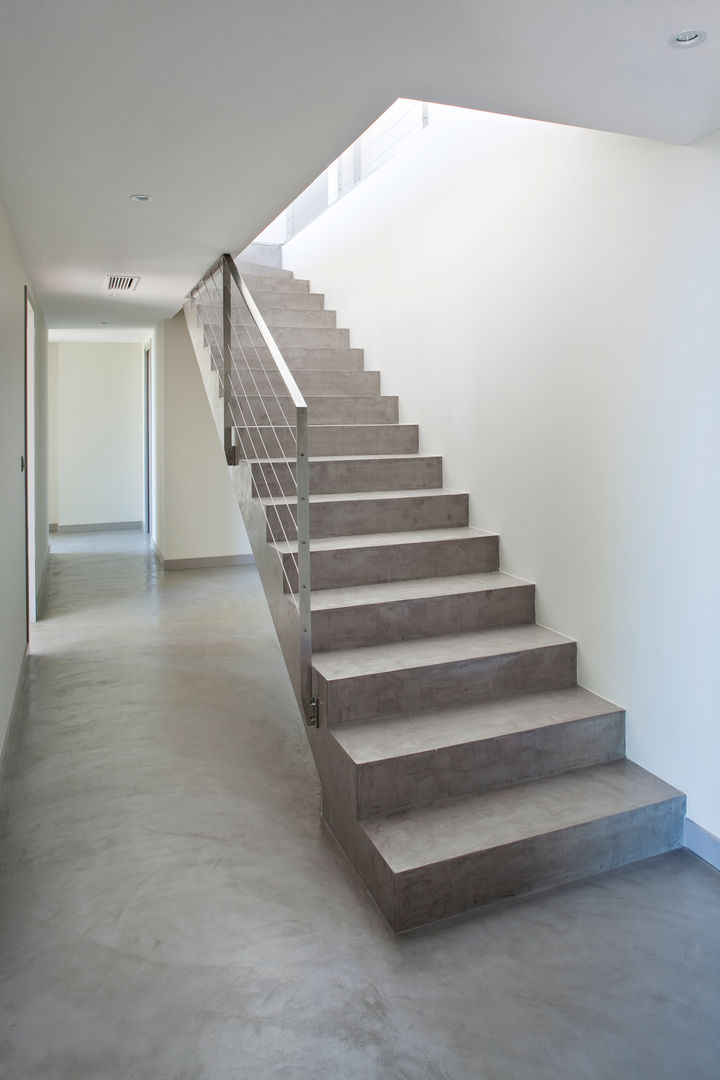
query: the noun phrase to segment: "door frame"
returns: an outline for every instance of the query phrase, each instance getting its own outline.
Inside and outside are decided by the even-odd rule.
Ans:
[[[35,394],[36,371],[35,366],[35,307],[29,288],[26,284],[24,290],[24,450],[21,466],[24,472],[25,504],[25,582],[26,612],[26,640],[29,644],[31,623],[37,620],[36,539],[35,445],[36,441],[35,420],[36,405]],[[31,312],[33,337],[31,351],[28,339],[31,326]]]
[[[149,535],[152,531],[152,410],[153,406],[152,397],[152,353],[151,342],[144,345],[144,449],[144,531]]]

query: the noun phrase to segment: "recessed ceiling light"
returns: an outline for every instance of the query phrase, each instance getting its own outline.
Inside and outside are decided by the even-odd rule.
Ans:
[[[701,30],[692,29],[684,30],[672,35],[667,41],[671,47],[682,49],[696,46],[701,44],[707,40],[707,33]]]
[[[143,203],[152,201],[152,197],[146,194],[134,194],[130,196],[131,201],[134,201]]]

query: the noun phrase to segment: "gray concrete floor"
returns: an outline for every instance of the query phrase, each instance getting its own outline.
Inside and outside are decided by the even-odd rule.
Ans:
[[[318,783],[254,569],[161,572],[137,532],[61,536],[54,543],[45,619],[34,628],[25,709],[10,739],[0,793],[0,1000],[4,1021],[0,1044],[0,1076],[9,1080],[500,1080],[688,1080],[720,1077],[720,874],[685,851],[394,940],[353,872],[320,828]]]

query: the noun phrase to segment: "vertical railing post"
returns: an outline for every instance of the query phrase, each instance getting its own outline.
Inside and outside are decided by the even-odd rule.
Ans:
[[[231,378],[232,359],[231,348],[231,294],[232,280],[230,264],[231,257],[225,253],[222,262],[222,309],[223,363],[224,421],[224,446],[227,465],[235,465],[235,447],[233,441],[233,430],[231,406],[232,383]]]
[[[296,465],[297,491],[298,571],[298,599],[300,642],[300,671],[301,693],[306,722],[312,726],[317,725],[317,710],[312,688],[311,586],[310,575],[310,521],[307,407],[297,407],[296,413],[297,461]]]

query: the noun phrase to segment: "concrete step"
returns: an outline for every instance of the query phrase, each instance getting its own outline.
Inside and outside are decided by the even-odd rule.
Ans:
[[[337,395],[324,397],[306,396],[305,401],[308,408],[308,423],[314,425],[367,424],[392,423],[398,423],[398,398],[391,396],[357,396],[345,397]],[[295,428],[295,411],[290,399],[278,395],[258,397],[252,396],[232,397],[231,402],[231,414],[236,427],[263,426],[270,424],[288,424]]]
[[[281,350],[288,346],[303,346],[307,348],[349,348],[349,330],[343,328],[300,325],[302,326],[281,326],[269,327],[273,338]],[[232,346],[247,349],[264,344],[264,339],[248,313],[246,325],[240,325],[234,320],[232,326]],[[202,324],[206,341],[220,344],[221,315],[215,319],[203,318]]]
[[[235,260],[235,264],[241,276],[254,279],[259,276],[266,278],[274,282],[285,282],[289,280],[293,280],[293,275],[291,271],[275,266],[268,265],[248,259],[239,257]]]
[[[418,425],[382,424],[344,424],[340,425],[310,425],[308,429],[309,453],[310,457],[347,456],[378,454],[384,455],[403,454],[415,454],[418,450]],[[244,457],[294,457],[296,453],[295,431],[284,427],[236,428],[236,440]]]
[[[316,495],[311,496],[310,515],[310,538],[354,535],[362,533],[394,532],[468,525],[468,494],[447,491],[442,488],[419,491],[364,492]],[[297,538],[296,505],[279,498],[264,498],[263,502],[268,523],[267,540],[282,537],[293,539]]]
[[[282,355],[291,370],[362,370],[364,366],[364,350],[360,348],[344,347],[339,348],[311,346],[296,344],[282,346]]]
[[[275,296],[271,307],[267,305],[260,309],[264,319],[274,336],[275,328],[336,328],[336,311],[315,307],[300,307],[286,308],[280,305],[281,297]],[[198,310],[199,316],[207,332],[217,335],[222,326],[222,311],[219,307],[207,305],[199,305]],[[235,329],[245,326],[252,328],[252,316],[243,307],[238,320],[234,317],[233,324]],[[305,301],[310,298],[310,294],[299,294],[299,298]]]
[[[455,708],[394,717],[369,723],[361,722],[333,729],[333,737],[352,763],[355,772],[356,810],[360,818],[530,781],[584,767],[622,759],[625,753],[624,711],[578,686]]]
[[[257,293],[310,293],[310,281],[293,277],[291,273],[283,271],[274,271],[270,272],[269,268],[259,268],[261,272],[242,271],[241,275],[245,280],[249,290],[253,296]]]
[[[282,350],[282,357],[292,371],[326,371],[345,370],[362,371],[364,367],[364,353],[363,349],[347,348],[316,348],[304,346],[285,346]],[[231,350],[233,363],[244,368],[263,369],[269,370],[273,364],[272,357],[266,347],[258,346],[244,351],[237,348]],[[210,348],[213,365],[218,370],[222,369],[222,349],[206,336],[206,345]]]
[[[313,679],[322,723],[330,727],[363,719],[368,721],[397,714],[485,701],[514,695],[569,687],[576,683],[576,642],[534,624],[462,634],[449,635],[313,654]]]
[[[297,309],[286,309],[276,305],[272,307],[266,306],[261,312],[268,326],[274,334],[276,328],[320,327],[325,328],[337,326],[337,316],[334,310],[318,309],[305,310]]]
[[[442,462],[439,456],[413,454],[409,455],[383,455],[348,457],[315,458],[309,461],[310,494],[315,495],[360,492],[425,489],[442,487]],[[295,460],[276,459],[269,461],[252,461],[251,466],[254,494],[262,498],[295,494]]]
[[[288,346],[343,348],[349,348],[349,330],[340,328],[290,327],[278,327],[272,329],[272,335],[278,345],[282,349]],[[257,331],[250,332],[244,331],[252,340],[260,340]]]
[[[324,310],[324,295],[319,293],[299,292],[292,292],[286,291],[281,293],[270,291],[262,291],[256,290],[254,283],[247,281],[254,300],[263,314],[268,309],[280,308],[286,311]]]
[[[313,646],[316,651],[338,650],[454,633],[462,633],[534,622],[534,584],[495,571],[471,575],[459,575],[323,590],[312,590],[312,624]]]
[[[402,931],[503,898],[573,881],[681,846],[685,799],[681,793],[626,760],[592,767],[522,785],[371,819],[364,823],[365,833],[383,860],[389,882],[368,881],[394,930]]]
[[[322,371],[301,371],[293,372],[293,376],[302,394],[306,397],[376,397],[380,395],[380,373],[376,371]],[[286,393],[284,380],[277,370],[269,367],[266,371],[239,366],[231,375],[231,383],[234,388],[241,388],[246,392],[254,396],[273,393],[283,397]]]
[[[498,563],[498,535],[460,527],[458,528],[326,538],[311,541],[311,580],[316,590],[431,577],[439,575],[471,574],[496,570]],[[273,545],[282,559],[290,588],[297,590],[297,574],[294,566],[297,544],[284,542]]]

